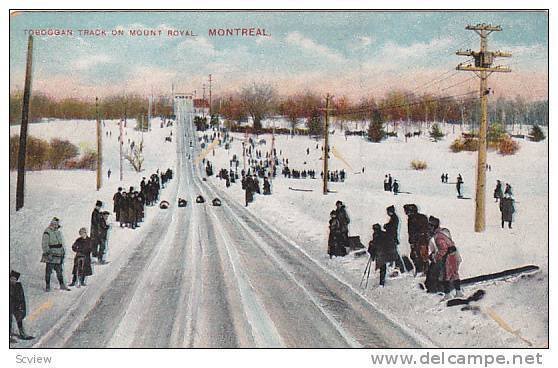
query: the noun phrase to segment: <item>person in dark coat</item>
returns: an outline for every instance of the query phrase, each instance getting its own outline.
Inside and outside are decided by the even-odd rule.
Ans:
[[[510,184],[508,183],[506,183],[504,194],[504,195],[508,195],[513,196],[512,188]]]
[[[461,187],[462,189],[463,180],[461,174],[459,174],[457,178],[456,187],[456,189],[458,194],[458,198],[462,198]]]
[[[26,302],[24,290],[22,284],[18,281],[21,273],[11,270],[9,280],[10,284],[9,289],[9,322],[10,342],[16,342],[16,340],[12,338],[12,319],[15,319],[19,330],[19,338],[23,340],[30,340],[35,338],[26,333],[23,325],[23,321],[26,316],[27,309],[26,308]]]
[[[61,226],[57,217],[54,217],[51,221],[48,227],[44,230],[41,243],[42,253],[41,262],[46,264],[45,273],[45,291],[48,292],[52,289],[50,287],[50,282],[52,271],[55,271],[61,290],[70,291],[70,289],[65,285],[63,275],[63,265],[66,251],[65,250],[63,237],[59,229]]]
[[[348,233],[348,226],[350,222],[350,219],[345,206],[342,201],[336,201],[336,207],[335,212],[340,225],[340,242],[344,248],[349,246]]]
[[[504,228],[504,223],[508,221],[508,228],[512,229],[513,214],[515,211],[514,205],[514,201],[511,195],[505,195],[500,201],[501,220],[501,224],[502,228]]]
[[[104,264],[108,263],[103,259],[107,248],[108,231],[110,227],[108,223],[109,212],[106,211],[101,212],[100,235],[100,242],[98,251],[97,255],[98,263],[100,264]]]
[[[497,180],[497,183],[495,188],[494,191],[493,197],[495,198],[495,202],[497,202],[502,199],[504,195],[503,194],[502,184],[500,180]]]
[[[368,251],[375,261],[375,269],[380,271],[380,287],[385,286],[385,278],[387,270],[387,265],[394,262],[398,259],[397,249],[392,237],[386,232],[382,231],[380,224],[373,224],[373,232],[372,239],[369,243]]]
[[[76,286],[77,282],[77,287],[86,286],[85,280],[86,276],[89,276],[93,274],[91,264],[91,253],[93,245],[91,238],[87,236],[87,229],[82,227],[79,231],[80,238],[79,236],[72,245],[72,250],[76,253],[74,259],[74,263],[72,272],[73,276],[70,286]]]
[[[334,256],[346,256],[346,251],[344,247],[340,242],[342,236],[341,233],[341,226],[335,210],[330,212],[329,228],[328,245],[328,255],[330,256],[330,260]]]
[[[399,219],[397,215],[395,213],[395,208],[393,205],[386,208],[386,211],[390,219],[389,219],[388,223],[384,224],[384,229],[387,235],[394,239],[395,244],[398,245],[399,243],[398,235],[399,225]]]
[[[101,201],[97,200],[95,206],[94,210],[92,211],[91,218],[90,232],[92,243],[92,255],[97,256],[98,249],[100,242],[100,236],[101,228],[100,230],[101,214],[100,209],[102,208],[103,204]]]
[[[117,193],[114,194],[113,199],[114,204],[113,209],[113,211],[116,215],[116,221],[120,221],[120,209],[122,197],[122,187],[119,187]]]
[[[389,175],[388,173],[388,190],[391,191],[392,191],[393,180],[390,173]]]
[[[393,184],[393,188],[392,188],[394,195],[397,195],[399,192],[399,184],[397,180],[394,180]]]
[[[127,220],[128,214],[128,193],[124,192],[122,192],[122,197],[120,201],[120,216],[119,220],[120,224],[120,227],[126,227],[128,222],[128,218]]]
[[[243,181],[244,181],[245,197],[245,206],[247,207],[249,203],[253,202],[253,188],[254,186],[252,178],[250,175],[246,175],[246,176]]]
[[[429,256],[428,247],[429,238],[428,231],[428,219],[426,215],[419,213],[416,204],[405,204],[404,209],[405,213],[408,217],[408,239],[411,249],[410,256],[415,265],[416,272],[426,272],[428,265],[428,254]]]
[[[268,178],[266,177],[264,178],[263,189],[263,194],[266,195],[270,195],[271,193],[271,186]]]

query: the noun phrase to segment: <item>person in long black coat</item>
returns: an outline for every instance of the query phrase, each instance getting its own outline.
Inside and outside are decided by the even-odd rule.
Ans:
[[[515,211],[513,198],[509,195],[505,195],[505,197],[500,200],[501,221],[501,225],[503,229],[504,228],[504,223],[508,221],[508,226],[510,229],[512,228],[513,214]]]
[[[339,219],[337,218],[337,214],[335,210],[330,212],[329,228],[328,245],[328,255],[330,256],[330,260],[334,256],[345,256],[346,252],[345,248],[341,242],[342,235],[341,232],[341,225]]]
[[[110,227],[108,223],[108,219],[109,213],[108,211],[101,212],[100,235],[100,243],[97,256],[98,262],[100,264],[104,264],[108,263],[104,260],[104,256],[106,251],[108,235],[108,231]]]
[[[408,218],[408,239],[411,249],[410,256],[415,265],[416,272],[426,272],[428,265],[428,253],[429,229],[427,216],[418,212],[418,207],[414,204],[404,204],[404,210]]]
[[[348,226],[350,222],[350,219],[345,206],[342,201],[336,201],[336,207],[335,212],[340,225],[340,232],[341,236],[340,241],[343,247],[349,246],[348,235]]]
[[[500,180],[497,180],[497,183],[495,188],[494,191],[493,197],[495,198],[495,202],[497,202],[502,199],[504,195],[503,194],[502,184]]]
[[[264,178],[263,189],[263,194],[266,195],[270,195],[271,193],[271,186],[268,178],[266,177]]]
[[[86,286],[85,280],[86,276],[89,276],[93,274],[91,264],[91,253],[93,246],[91,238],[87,236],[87,232],[86,228],[80,228],[79,233],[80,237],[76,239],[72,246],[72,250],[76,253],[74,259],[74,263],[72,271],[73,277],[72,282],[69,286],[75,286],[77,282],[77,287]]]
[[[385,283],[385,278],[387,271],[387,264],[394,262],[398,259],[397,249],[392,237],[388,233],[381,230],[381,226],[378,224],[373,224],[373,231],[372,240],[370,241],[368,251],[375,261],[375,269],[380,271],[380,286],[383,287]]]
[[[245,206],[248,206],[249,203],[253,201],[253,188],[254,186],[252,178],[250,175],[247,175],[244,180],[245,198]]]
[[[100,230],[101,215],[100,210],[103,204],[102,202],[98,200],[95,205],[95,207],[91,215],[91,220],[90,233],[92,241],[92,252],[94,256],[96,256],[100,242],[100,236],[101,228]]]
[[[394,239],[395,244],[398,245],[399,243],[398,235],[399,225],[399,219],[397,215],[395,213],[395,208],[393,205],[386,208],[386,211],[390,219],[389,219],[388,223],[384,224],[384,229],[387,235]]]
[[[113,211],[116,215],[116,221],[120,221],[120,209],[122,197],[122,187],[119,187],[117,193],[114,194],[113,199],[114,204]]]
[[[124,192],[122,194],[122,198],[120,204],[120,217],[119,219],[120,223],[120,227],[127,226],[128,222],[128,210],[129,202],[128,193]]]
[[[12,339],[12,319],[15,319],[19,330],[19,338],[26,340],[34,339],[34,337],[26,334],[23,324],[23,321],[26,316],[27,309],[26,308],[26,302],[24,290],[22,285],[19,281],[20,273],[11,270],[9,279],[10,283],[9,290],[9,322],[10,342],[15,342],[17,341]]]

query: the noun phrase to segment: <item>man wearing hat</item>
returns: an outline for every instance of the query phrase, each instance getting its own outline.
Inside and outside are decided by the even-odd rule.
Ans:
[[[41,262],[46,263],[45,276],[46,287],[45,290],[50,292],[50,278],[53,270],[55,271],[61,290],[70,290],[65,284],[63,278],[63,272],[62,268],[65,254],[62,235],[59,229],[60,228],[59,219],[55,216],[43,233],[42,240],[42,255]]]
[[[10,342],[16,342],[16,340],[12,338],[12,317],[16,320],[19,332],[19,337],[24,340],[29,340],[34,339],[34,337],[26,334],[23,325],[23,320],[26,315],[26,303],[24,291],[21,282],[19,282],[20,273],[11,270],[9,281],[10,281],[9,298],[9,320]]]
[[[98,250],[101,240],[101,214],[100,210],[103,204],[100,200],[97,200],[95,206],[94,210],[92,211],[91,218],[90,235],[92,243],[92,252],[93,256],[98,257]]]

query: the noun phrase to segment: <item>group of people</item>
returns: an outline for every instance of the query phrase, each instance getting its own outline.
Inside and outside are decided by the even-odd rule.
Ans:
[[[260,183],[257,174],[250,174],[250,169],[246,174],[243,169],[241,173],[242,177],[241,182],[242,188],[245,192],[245,206],[247,207],[250,203],[254,201],[254,194],[261,194]],[[263,195],[271,195],[271,183],[267,176],[263,178]]]
[[[172,179],[173,173],[172,169],[168,168],[165,172],[160,172],[153,173],[147,182],[145,176],[141,179],[139,192],[131,185],[128,192],[123,191],[123,187],[119,187],[113,198],[114,205],[113,210],[116,215],[116,221],[119,222],[121,227],[126,227],[134,229],[143,221],[145,213],[145,206],[153,206],[159,199],[160,191],[168,181]]]
[[[347,253],[345,248],[349,246],[348,227],[350,220],[346,207],[342,201],[336,201],[336,208],[330,212],[328,245],[328,252],[330,259],[334,256],[345,256]]]
[[[451,297],[450,291],[454,290],[457,297],[463,296],[460,284],[459,267],[461,262],[461,258],[448,229],[440,227],[440,220],[433,216],[428,217],[418,212],[418,207],[414,204],[403,205],[404,211],[408,218],[408,238],[410,246],[410,257],[416,272],[426,276],[425,287],[429,292],[444,292],[444,301]],[[408,267],[399,252],[399,229],[400,221],[394,205],[385,208],[389,219],[383,226],[378,223],[372,224],[372,237],[368,249],[370,260],[375,262],[375,268],[380,271],[379,284],[382,288],[385,284],[388,266],[396,267],[402,272],[409,271]],[[328,246],[328,254],[331,258],[335,256],[345,256],[349,245],[348,226],[350,222],[346,207],[341,201],[336,201],[336,210],[330,211]]]
[[[501,181],[497,180],[496,186],[494,190],[494,194],[495,202],[499,202],[499,207],[501,214],[501,227],[504,228],[505,223],[508,222],[508,228],[512,229],[513,215],[515,212],[515,208],[512,189],[511,185],[508,183],[505,184],[505,188],[503,191]]]
[[[291,169],[287,166],[283,166],[282,173],[285,178],[304,179],[308,178],[313,179],[315,179],[316,174],[315,170],[301,170]],[[321,174],[323,178],[323,171]]]
[[[391,174],[386,174],[384,180],[384,191],[394,192],[392,194],[397,195],[400,191],[399,186],[399,182],[395,179],[392,178]],[[363,167],[363,171],[364,173],[364,169]]]

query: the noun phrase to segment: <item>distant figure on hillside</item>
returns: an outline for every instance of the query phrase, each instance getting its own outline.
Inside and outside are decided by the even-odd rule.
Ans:
[[[388,176],[389,175],[385,175],[384,184],[384,191],[390,191],[390,186]]]
[[[513,196],[512,188],[510,184],[508,183],[506,183],[504,194],[505,195]]]
[[[394,180],[393,185],[393,186],[392,190],[394,195],[397,195],[399,192],[399,184],[397,180]]]
[[[110,179],[111,173],[112,173],[109,167],[107,174],[109,180]]]
[[[445,175],[446,174],[442,173],[441,178],[441,182],[444,183],[445,183]]]
[[[458,174],[456,185],[456,189],[458,194],[457,196],[458,198],[462,198],[463,197],[461,192],[463,181],[461,174]]]
[[[502,228],[504,228],[504,223],[508,221],[508,228],[512,229],[513,214],[515,211],[514,205],[514,201],[511,195],[507,194],[505,194],[505,195],[500,201],[501,220],[501,224]]]
[[[391,191],[392,191],[393,180],[390,173],[389,175],[388,173],[388,190]]]
[[[497,202],[503,198],[503,194],[502,185],[500,180],[497,180],[497,182],[496,186],[494,190],[494,194],[495,202]]]
[[[266,195],[270,195],[271,193],[271,186],[268,178],[266,177],[264,178],[263,189],[263,194]]]

